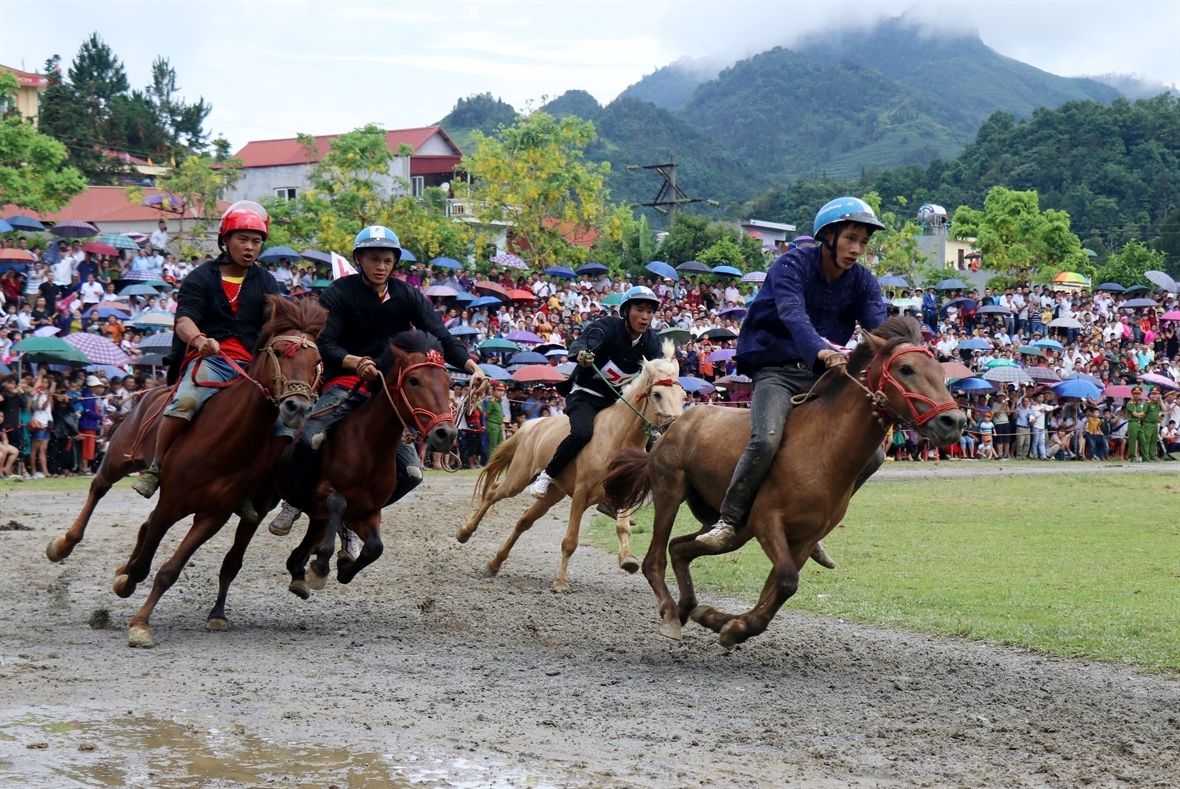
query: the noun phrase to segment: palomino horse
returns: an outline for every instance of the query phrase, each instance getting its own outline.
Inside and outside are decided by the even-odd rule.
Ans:
[[[288,427],[299,429],[310,411],[321,370],[320,356],[314,340],[325,324],[327,313],[316,302],[269,297],[271,316],[259,339],[260,351],[244,376],[207,402],[194,419],[194,423],[177,438],[164,460],[158,504],[141,527],[129,561],[117,570],[113,590],[121,597],[128,597],[147,576],[155,553],[168,528],[186,515],[195,514],[194,523],[171,559],[158,569],[150,596],[129,623],[129,642],[133,647],[155,645],[148,620],[160,597],[173,583],[194,552],[224,525],[229,516],[262,483],[285,439],[270,440],[277,417]],[[51,562],[63,560],[83,537],[89,519],[98,502],[118,480],[147,467],[146,455],[154,450],[156,422],[171,389],[161,387],[144,398],[117,429],[91,487],[85,507],[66,534],[51,541],[46,552]],[[242,521],[221,569],[223,583],[240,569],[241,557],[258,523]],[[223,611],[220,617],[209,616],[208,626],[215,631],[228,628]]]
[[[562,544],[561,564],[552,588],[568,592],[568,563],[577,546],[583,512],[603,499],[602,483],[609,457],[620,447],[629,446],[642,453],[647,437],[645,420],[662,429],[682,415],[686,395],[678,380],[679,369],[672,343],[664,343],[664,358],[644,362],[640,373],[624,390],[620,400],[596,415],[592,439],[553,482],[547,495],[531,504],[516,523],[513,532],[486,566],[487,575],[496,575],[521,534],[566,495],[571,495],[568,525]],[[489,509],[497,502],[519,494],[547,464],[569,431],[569,418],[561,415],[525,422],[525,426],[497,449],[478,479],[473,497],[477,508],[458,532],[457,538],[462,544],[470,538]],[[617,518],[616,529],[620,544],[619,565],[633,573],[639,565],[630,552],[630,523],[627,515]]]
[[[342,418],[332,428],[319,453],[320,471],[318,482],[310,497],[295,491],[282,491],[286,499],[292,495],[312,519],[304,538],[286,562],[292,578],[289,590],[306,600],[310,588],[322,588],[336,534],[343,525],[357,535],[363,547],[355,558],[345,549],[337,557],[337,580],[346,584],[382,554],[383,546],[380,536],[381,512],[398,486],[396,452],[408,425],[424,435],[430,451],[447,452],[457,435],[450,403],[450,381],[437,339],[419,330],[396,334],[377,365],[382,371],[381,385],[366,402]],[[313,548],[317,553],[310,581],[306,578],[306,567]],[[277,471],[280,489],[285,481],[284,462]]]
[[[816,399],[791,411],[781,448],[736,539],[720,551],[710,549],[688,534],[671,541],[670,554],[681,597],[677,606],[664,580],[670,536],[680,504],[686,500],[700,524],[715,522],[726,485],[747,443],[750,419],[745,411],[710,407],[693,408],[670,429],[648,455],[628,449],[613,460],[605,483],[608,502],[622,507],[637,505],[651,492],[655,509],[652,541],[642,568],[659,602],[661,634],[677,640],[688,617],[720,634],[720,643],[727,648],[764,631],[779,608],[798,590],[799,572],[817,542],[839,523],[847,509],[857,479],[882,444],[888,422],[909,422],[938,447],[958,441],[967,420],[943,384],[943,370],[921,343],[917,324],[908,318],[891,318],[874,334],[867,334],[848,360],[847,374],[831,370],[815,389]],[[697,603],[688,565],[698,556],[732,551],[755,537],[773,564],[756,607],[741,615],[724,614]]]

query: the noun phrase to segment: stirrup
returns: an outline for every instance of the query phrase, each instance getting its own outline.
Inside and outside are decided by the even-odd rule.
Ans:
[[[268,526],[269,532],[276,536],[285,536],[289,534],[295,522],[301,514],[301,510],[284,501],[281,510],[272,520]]]

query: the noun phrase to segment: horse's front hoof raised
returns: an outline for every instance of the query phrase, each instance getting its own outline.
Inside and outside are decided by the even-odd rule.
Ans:
[[[116,595],[122,598],[130,597],[136,589],[136,585],[126,573],[117,575],[112,585],[112,589]]]
[[[719,636],[719,643],[724,649],[728,650],[747,639],[747,630],[745,624],[739,619],[734,619],[727,623],[721,630]]]
[[[210,617],[206,623],[206,627],[207,631],[220,632],[230,631],[231,627],[230,623],[225,617]]]
[[[470,538],[475,528],[468,528],[466,525],[457,529],[456,538],[459,543],[462,544],[466,543]]]
[[[715,611],[711,606],[701,604],[693,608],[689,614],[689,618],[693,621],[699,624],[704,624],[703,620]]]
[[[620,560],[620,568],[630,574],[636,573],[640,568],[640,562],[634,555],[629,555]]]
[[[292,580],[288,587],[289,591],[304,600],[310,599],[310,593],[306,581],[302,579],[298,579],[296,580]]]
[[[71,549],[62,537],[58,537],[51,540],[46,548],[46,556],[48,560],[55,563],[61,561],[70,555]]]
[[[670,621],[663,621],[659,626],[658,631],[660,635],[670,639],[678,641],[682,640],[683,635],[681,625],[677,618]]]
[[[128,635],[128,646],[136,648],[152,648],[156,645],[154,639],[151,629],[148,625],[133,625],[129,628]]]

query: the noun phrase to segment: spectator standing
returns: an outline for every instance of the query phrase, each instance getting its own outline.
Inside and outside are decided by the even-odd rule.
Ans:
[[[163,256],[167,251],[167,247],[171,240],[170,235],[167,229],[167,225],[164,220],[160,220],[156,230],[151,233],[149,238],[151,247],[155,250],[156,254]]]
[[[1147,408],[1147,404],[1143,397],[1143,389],[1137,386],[1132,389],[1132,399],[1127,405],[1127,456],[1131,462],[1141,462],[1149,454],[1145,443],[1144,426]],[[1139,457],[1142,453],[1144,458]]]

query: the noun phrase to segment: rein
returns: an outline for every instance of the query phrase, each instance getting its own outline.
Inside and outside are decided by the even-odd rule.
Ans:
[[[405,392],[403,384],[407,374],[413,370],[423,367],[430,367],[442,369],[445,373],[445,365],[442,356],[435,349],[427,352],[425,361],[412,364],[400,370],[396,381],[395,388],[403,403],[410,414],[413,421],[413,426],[424,436],[436,426],[449,422],[454,423],[454,411],[436,413],[424,408],[413,406]],[[383,391],[394,412],[398,413],[398,407],[390,393],[387,380],[382,372],[378,370],[378,376],[381,381]],[[423,419],[430,419],[423,427]]]
[[[623,397],[621,388],[614,385],[602,372],[594,362],[591,367],[601,380],[605,382],[617,395],[619,399],[643,421],[649,439],[656,439],[660,434],[659,429],[638,409]],[[636,399],[641,402],[645,401],[656,386],[682,386],[679,381],[667,378],[654,380]]]

